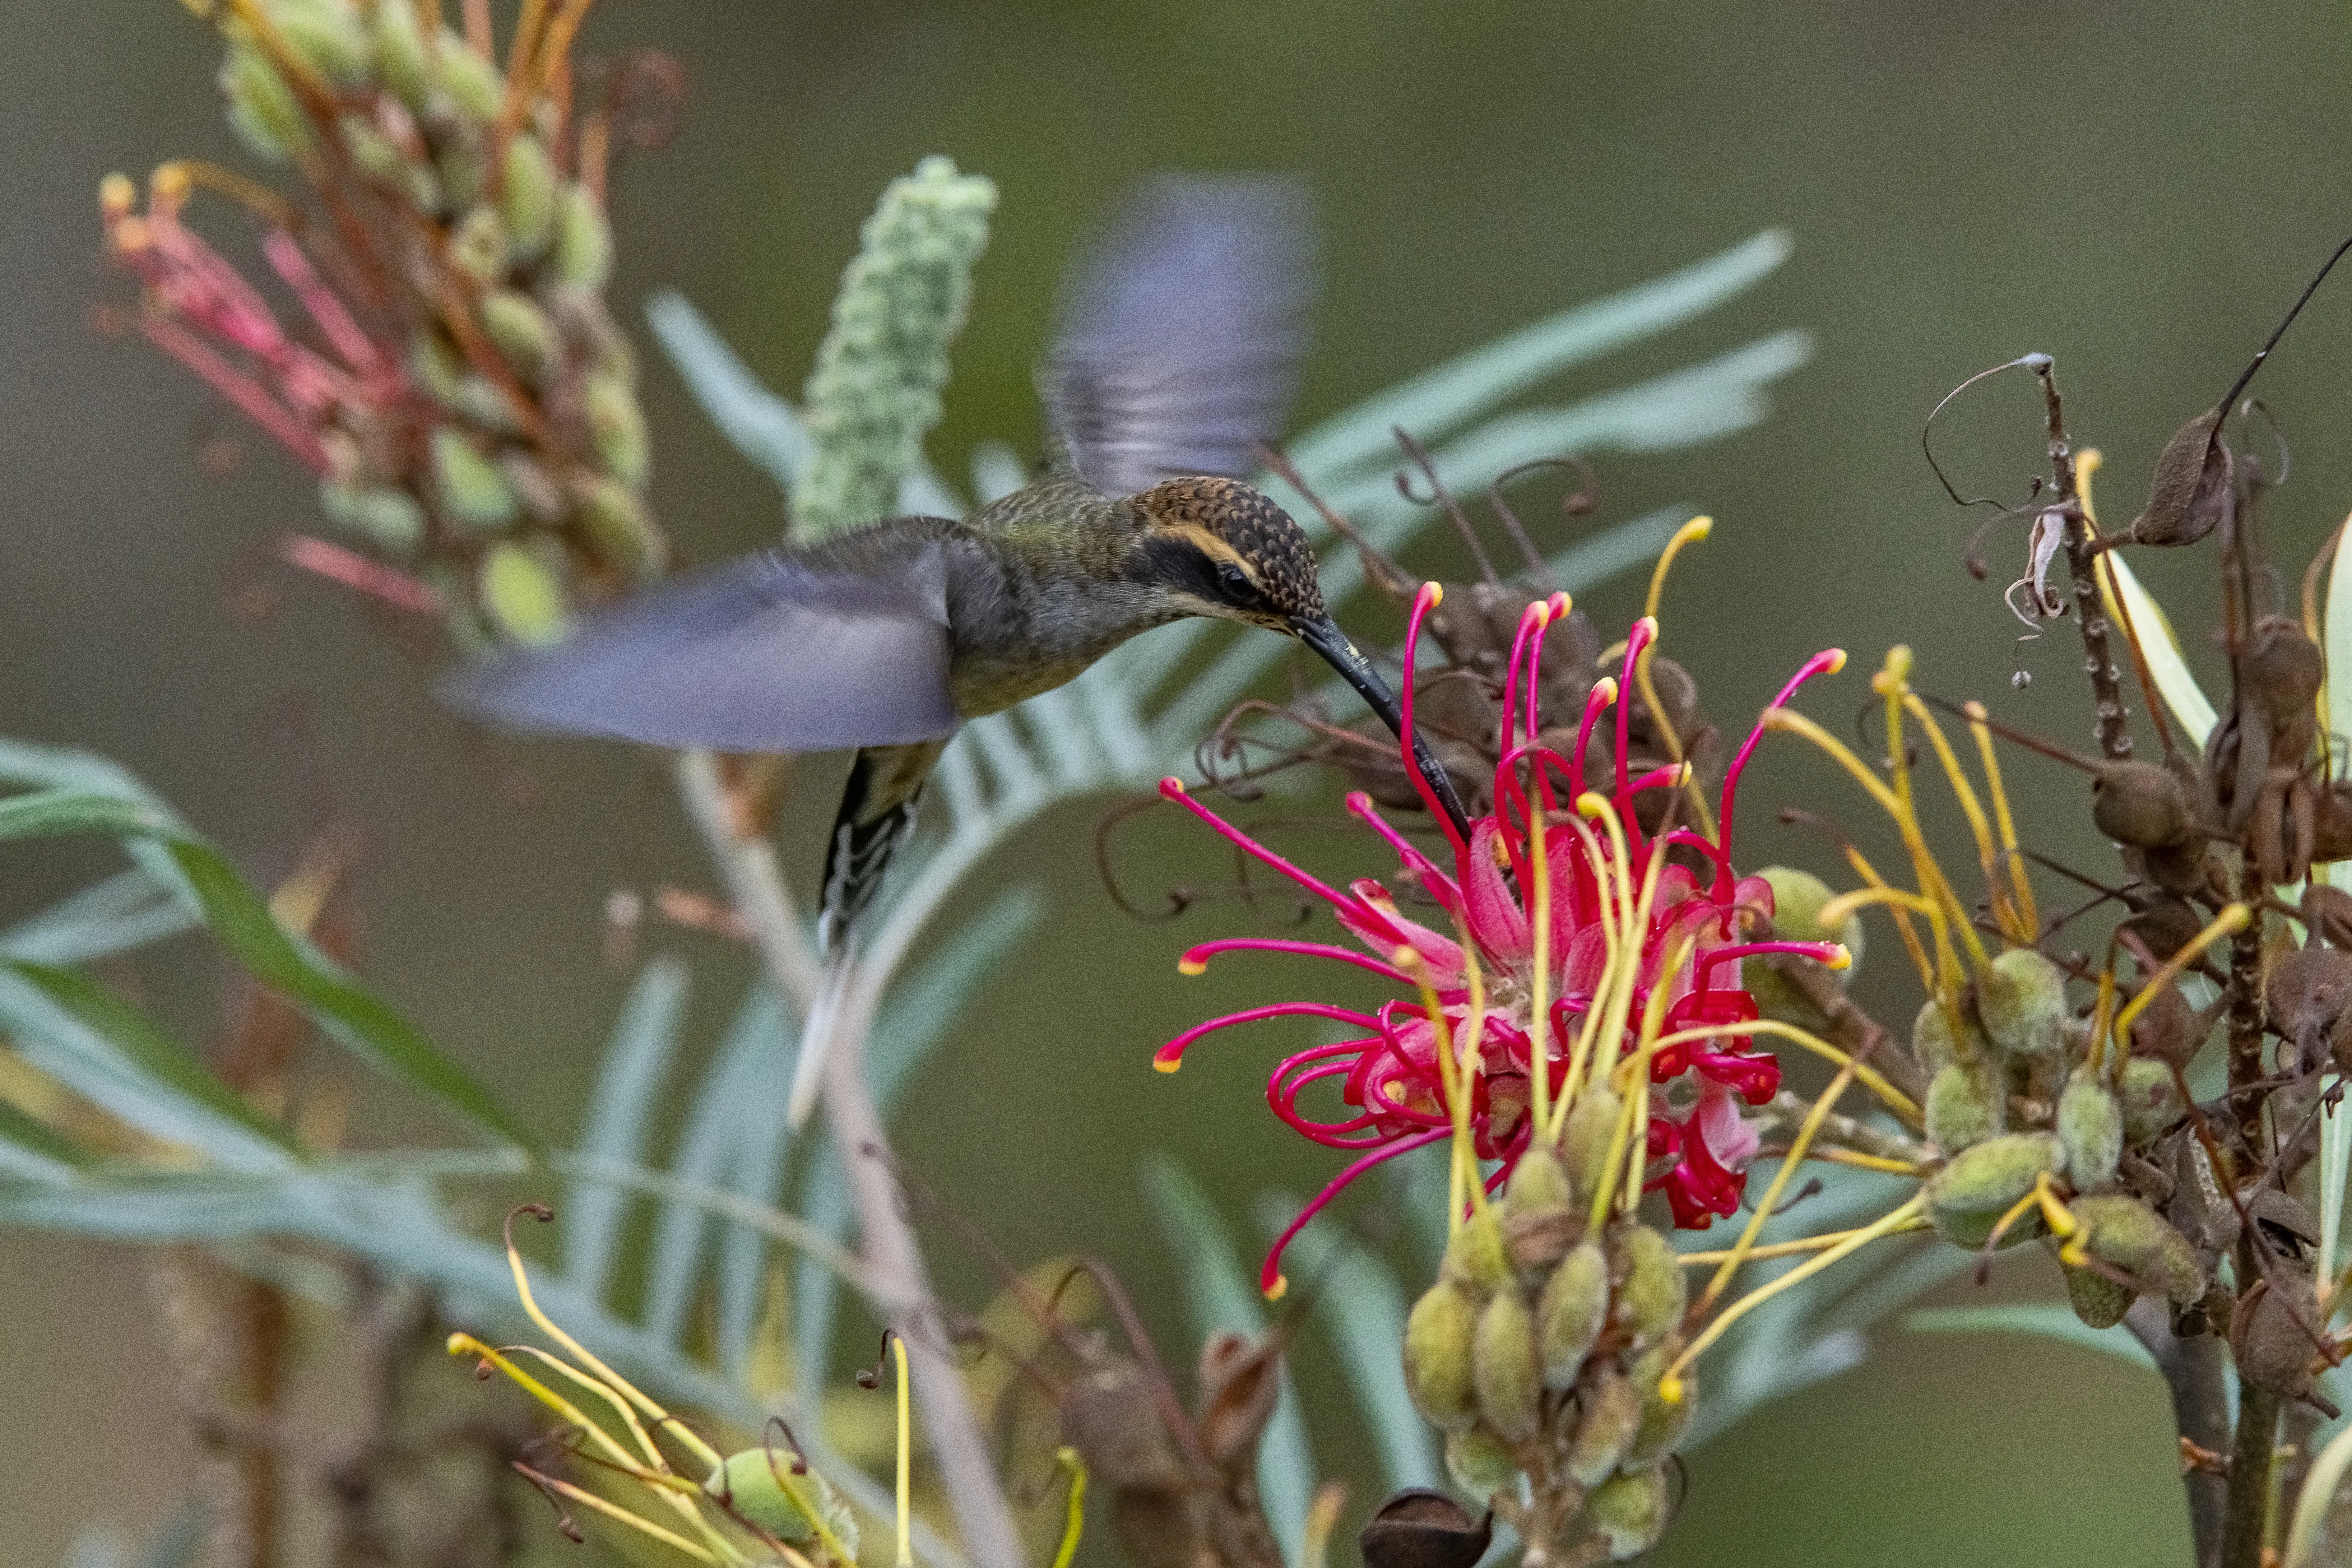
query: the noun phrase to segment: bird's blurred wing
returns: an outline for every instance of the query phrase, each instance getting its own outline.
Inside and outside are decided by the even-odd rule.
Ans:
[[[751,752],[801,752],[933,740],[953,733],[961,721],[950,696],[944,552],[936,540],[919,544],[881,574],[776,551],[761,551],[658,584],[586,621],[573,636],[550,648],[501,655],[458,675],[442,689],[448,701],[477,717],[522,731],[591,735],[672,747]]]
[[[1303,182],[1292,176],[1160,176],[1146,182],[1072,273],[1054,346],[1039,369],[1040,395],[1080,474],[1106,494],[1127,495],[1179,474],[1245,478],[1257,468],[1249,443],[1279,438],[1308,337],[1316,282],[1311,199]]]

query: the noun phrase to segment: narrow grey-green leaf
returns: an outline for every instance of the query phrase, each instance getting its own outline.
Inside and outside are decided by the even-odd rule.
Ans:
[[[647,961],[635,979],[605,1048],[576,1145],[583,1155],[631,1163],[643,1163],[649,1119],[656,1108],[680,1036],[688,989],[688,973],[683,961],[666,953]],[[563,1211],[562,1241],[565,1273],[583,1293],[601,1300],[605,1292],[630,1203],[626,1194],[611,1184],[577,1181],[571,1184]]]
[[[29,1114],[9,1100],[0,1100],[0,1173],[47,1181],[65,1179],[91,1163],[95,1156],[68,1136]]]
[[[71,787],[52,787],[0,799],[0,840],[77,835],[116,837],[141,836],[154,833],[167,825],[152,809],[110,795]]]
[[[90,885],[0,931],[0,954],[47,963],[83,963],[131,950],[197,927],[197,917],[143,870],[134,866]]]
[[[156,1084],[222,1119],[233,1121],[294,1153],[299,1147],[286,1131],[266,1117],[137,1008],[103,985],[73,969],[0,959],[0,966],[33,985],[60,1008],[114,1044],[125,1060]]]
[[[1572,306],[1416,375],[1318,425],[1294,442],[1289,455],[1304,472],[1320,477],[1356,464],[1388,461],[1393,452],[1391,427],[1402,426],[1427,442],[1554,374],[1698,317],[1749,288],[1780,266],[1794,247],[1787,230],[1767,229],[1715,257],[1615,294]]]
[[[1443,1485],[1443,1471],[1431,1428],[1412,1404],[1403,1378],[1402,1351],[1409,1306],[1406,1293],[1390,1262],[1327,1218],[1318,1217],[1298,1232],[1287,1249],[1293,1272],[1316,1285],[1311,1310],[1335,1351],[1357,1405],[1379,1446],[1390,1489]],[[1301,1205],[1291,1195],[1268,1194],[1259,1201],[1258,1217],[1262,1230],[1272,1238],[1297,1215]]]
[[[1177,1267],[1196,1331],[1202,1340],[1221,1330],[1257,1335],[1267,1327],[1261,1297],[1243,1263],[1231,1231],[1194,1179],[1171,1156],[1155,1152],[1145,1155],[1139,1170],[1142,1187],[1170,1257]],[[1257,1479],[1267,1518],[1290,1568],[1302,1568],[1307,1514],[1317,1476],[1303,1415],[1288,1365],[1282,1372],[1280,1396],[1260,1447]]]

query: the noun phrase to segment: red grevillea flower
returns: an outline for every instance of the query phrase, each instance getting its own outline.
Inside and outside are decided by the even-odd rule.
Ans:
[[[1639,1048],[1645,1017],[1655,1039],[1696,1027],[1737,1026],[1759,1016],[1755,1000],[1738,984],[1742,957],[1782,950],[1838,963],[1843,951],[1820,944],[1740,942],[1738,911],[1772,912],[1772,891],[1762,879],[1736,877],[1726,849],[1738,779],[1762,731],[1752,732],[1727,771],[1715,837],[1684,826],[1645,837],[1633,806],[1644,791],[1684,787],[1682,766],[1627,777],[1628,714],[1617,681],[1601,680],[1589,697],[1572,756],[1536,745],[1535,679],[1546,625],[1567,613],[1564,595],[1530,605],[1508,663],[1495,812],[1459,835],[1412,763],[1412,661],[1423,619],[1438,596],[1432,584],[1417,597],[1408,631],[1403,685],[1406,766],[1450,840],[1450,869],[1405,838],[1358,792],[1346,803],[1399,857],[1402,879],[1423,889],[1454,929],[1451,934],[1404,915],[1381,884],[1367,878],[1335,889],[1225,822],[1170,777],[1160,789],[1238,847],[1330,904],[1341,926],[1370,951],[1268,937],[1223,939],[1192,948],[1181,967],[1195,973],[1217,952],[1264,949],[1324,957],[1378,973],[1410,991],[1367,1011],[1315,999],[1276,1003],[1204,1022],[1161,1047],[1154,1065],[1172,1072],[1195,1040],[1227,1026],[1274,1017],[1313,1016],[1343,1025],[1346,1037],[1290,1055],[1275,1068],[1266,1093],[1276,1115],[1310,1140],[1356,1155],[1275,1245],[1260,1282],[1279,1289],[1279,1256],[1292,1233],[1345,1186],[1377,1163],[1454,1131],[1438,1028],[1420,987],[1433,992],[1446,1037],[1465,1051],[1468,1140],[1477,1159],[1498,1163],[1488,1185],[1501,1183],[1532,1138],[1531,1100],[1560,1100],[1580,1037],[1600,1059],[1587,1081]],[[1747,1035],[1730,1033],[1653,1048],[1646,1187],[1664,1190],[1677,1226],[1700,1229],[1737,1209],[1759,1138],[1738,1107],[1765,1103],[1779,1090],[1780,1064]],[[1613,705],[1614,776],[1588,782],[1581,758]],[[1623,681],[1630,685],[1658,627],[1644,616],[1627,637]],[[1843,663],[1832,649],[1809,660],[1773,701],[1783,706],[1805,680]],[[1325,1119],[1299,1103],[1317,1084],[1333,1086],[1345,1113]]]

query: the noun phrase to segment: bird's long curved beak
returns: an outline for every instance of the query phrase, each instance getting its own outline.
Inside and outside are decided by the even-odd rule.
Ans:
[[[1298,616],[1291,619],[1292,631],[1328,663],[1362,697],[1372,710],[1401,739],[1404,737],[1403,713],[1399,701],[1379,672],[1330,618]],[[1470,823],[1447,773],[1424,740],[1416,734],[1411,740],[1418,768],[1465,842],[1470,835]]]

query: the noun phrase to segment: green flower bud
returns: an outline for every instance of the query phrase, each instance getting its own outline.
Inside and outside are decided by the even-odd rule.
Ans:
[[[1642,1353],[1628,1369],[1628,1377],[1643,1396],[1643,1422],[1620,1463],[1627,1469],[1643,1468],[1662,1462],[1684,1440],[1695,1417],[1698,1384],[1696,1367],[1686,1368],[1679,1374],[1681,1398],[1669,1402],[1658,1390],[1664,1371],[1683,1348],[1680,1340],[1672,1340]]]
[[[2137,1149],[2145,1147],[2179,1121],[2186,1110],[2171,1068],[2168,1063],[2149,1057],[2133,1057],[2126,1061],[2117,1085],[2126,1145]]]
[[[1785,867],[1768,867],[1757,874],[1771,884],[1774,896],[1773,929],[1780,939],[1796,942],[1842,942],[1857,965],[1862,956],[1863,927],[1858,915],[1850,916],[1837,931],[1822,927],[1817,912],[1836,895],[1827,884],[1811,873]],[[1827,1022],[1817,1007],[1769,961],[1759,957],[1742,961],[1741,984],[1756,1000],[1763,1016],[1818,1032]],[[1853,970],[1834,972],[1841,985],[1848,982]]]
[[[344,88],[362,86],[372,75],[373,65],[370,38],[356,15],[336,0],[278,0],[268,8],[278,35],[291,53],[316,72]]]
[[[1574,1193],[1590,1195],[1599,1188],[1615,1126],[1622,1109],[1622,1098],[1604,1084],[1596,1084],[1585,1089],[1570,1110],[1564,1131],[1563,1156]]]
[[[458,113],[480,129],[495,120],[502,110],[506,86],[504,78],[493,63],[471,47],[461,36],[445,27],[429,58],[434,87]]]
[[[1504,1214],[1506,1220],[1552,1215],[1570,1211],[1574,1201],[1566,1168],[1551,1147],[1538,1145],[1523,1152],[1504,1192]]]
[[[583,399],[592,440],[607,473],[634,487],[642,487],[647,478],[650,462],[650,441],[643,412],[633,392],[620,376],[601,371],[588,379]]]
[[[2124,1141],[2123,1115],[2120,1104],[2095,1070],[2086,1065],[2074,1069],[2060,1096],[2057,1110],[2057,1131],[2067,1150],[2067,1179],[2077,1192],[2093,1192],[2110,1184],[2116,1175]]]
[[[257,45],[234,35],[218,76],[218,86],[226,100],[227,121],[238,137],[255,155],[269,163],[283,163],[309,150],[312,144],[312,127],[293,91]]]
[[[853,1514],[834,1487],[814,1469],[795,1475],[790,1451],[756,1447],[728,1457],[704,1483],[705,1491],[759,1529],[790,1545],[805,1546],[818,1535],[808,1509],[814,1509],[841,1545],[849,1562],[856,1562],[859,1535]]]
[[[413,113],[424,111],[429,89],[428,69],[423,31],[413,0],[377,0],[371,17],[373,37],[378,66],[386,85]]]
[[[517,514],[517,497],[495,464],[480,453],[462,433],[445,426],[433,431],[429,447],[436,501],[440,510],[455,523],[478,531],[491,531],[511,524]]]
[[[2105,1329],[2122,1321],[2137,1293],[2093,1268],[2062,1265],[2071,1304],[2078,1319],[2090,1328]]]
[[[526,264],[538,258],[546,249],[554,234],[558,174],[544,143],[531,135],[518,133],[509,139],[505,152],[500,205],[516,261]]]
[[[1911,1036],[1913,1058],[1932,1077],[1958,1058],[1949,1019],[1941,1003],[1932,995],[1921,1006],[1916,1017]]]
[[[1977,978],[1977,1011],[1990,1039],[2003,1052],[2013,1057],[2056,1055],[2063,1047],[2063,1032],[2068,1013],[2062,972],[2051,961],[2033,949],[2013,948],[2000,954]]]
[[[1938,1233],[1964,1246],[1980,1246],[1990,1237],[1994,1222],[2034,1189],[2037,1177],[2060,1173],[2065,1166],[2066,1147],[2054,1133],[2032,1132],[2008,1134],[1979,1143],[1958,1153],[1925,1185],[1929,1218]],[[2007,1233],[2019,1241],[2041,1233],[2039,1215],[2031,1211]]]
[[[1474,1341],[1474,1382],[1479,1411],[1488,1426],[1508,1441],[1521,1442],[1535,1435],[1541,1391],[1531,1313],[1525,1299],[1517,1289],[1503,1289],[1489,1300],[1481,1312]]]
[[[545,464],[521,450],[508,450],[498,458],[500,472],[514,491],[521,510],[530,521],[546,526],[560,523],[571,514],[571,500],[563,486]]]
[[[584,184],[573,183],[565,186],[557,200],[555,236],[550,264],[557,282],[582,288],[600,290],[609,279],[614,248],[612,230],[604,208]]]
[[[634,491],[614,480],[599,477],[587,479],[578,487],[578,513],[581,528],[598,556],[631,577],[648,576],[662,562],[662,538]]]
[[[1416,1406],[1434,1426],[1452,1430],[1466,1429],[1477,1416],[1474,1382],[1474,1343],[1479,1322],[1478,1304],[1469,1292],[1450,1279],[1441,1279],[1417,1300],[1408,1316],[1403,1350],[1403,1364],[1407,1388]]]
[[[459,379],[467,373],[465,363],[458,353],[436,331],[419,333],[411,342],[408,368],[411,379],[444,408],[457,408]]]
[[[509,435],[520,433],[522,423],[509,391],[481,374],[469,372],[460,376],[455,385],[451,406],[477,429]]]
[[[491,620],[508,638],[529,646],[557,641],[566,630],[569,616],[563,589],[556,574],[527,545],[501,540],[483,553],[478,574],[478,599]]]
[[[509,250],[503,223],[495,210],[483,204],[471,207],[451,230],[445,243],[445,260],[453,270],[486,288],[503,278],[508,268]]]
[[[1643,1396],[1632,1382],[1612,1369],[1604,1370],[1586,1395],[1565,1461],[1569,1476],[1580,1486],[1596,1487],[1611,1476],[1640,1431],[1643,1415]]]
[[[407,491],[385,486],[355,484],[329,479],[321,481],[320,492],[322,510],[332,523],[364,536],[383,552],[395,556],[406,555],[422,542],[426,527],[423,507]]]
[[[1536,1311],[1538,1350],[1546,1386],[1562,1391],[1576,1384],[1584,1362],[1605,1322],[1611,1301],[1608,1261],[1600,1245],[1589,1240],[1573,1247],[1550,1273],[1542,1289]]]
[[[487,182],[487,172],[481,149],[470,142],[461,140],[450,142],[439,150],[435,164],[451,210],[468,208],[482,199]]]
[[[528,295],[512,289],[498,288],[485,293],[478,303],[483,330],[520,382],[533,387],[544,386],[562,364],[562,344],[552,321]]]
[[[1596,1537],[1605,1544],[1612,1561],[1629,1561],[1643,1555],[1658,1542],[1668,1521],[1669,1489],[1664,1474],[1654,1470],[1618,1477],[1593,1491],[1586,1500],[1584,1512]]]
[[[1511,1282],[1513,1269],[1504,1243],[1498,1211],[1491,1205],[1475,1209],[1449,1241],[1441,1266],[1441,1277],[1465,1286],[1480,1299]]]
[[[1677,1253],[1661,1232],[1636,1224],[1621,1232],[1612,1242],[1613,1261],[1622,1279],[1614,1302],[1616,1320],[1633,1332],[1637,1345],[1653,1342],[1679,1329],[1686,1305],[1686,1281]]]
[[[1496,1493],[1514,1490],[1519,1468],[1516,1458],[1501,1441],[1481,1428],[1449,1432],[1444,1444],[1444,1458],[1450,1476],[1463,1491],[1482,1502]]]
[[[2000,1074],[1993,1063],[1980,1058],[1975,1060],[1948,1060],[1931,1079],[1925,1106],[1926,1125],[1930,1140],[1947,1152],[1957,1152],[2000,1134],[2006,1124],[2006,1089]]]
[[[2086,1251],[2162,1292],[2177,1305],[2189,1306],[2204,1297],[2208,1282],[2191,1245],[2179,1231],[2139,1199],[2121,1193],[2076,1198],[2068,1207],[2083,1228],[2082,1244]]]

